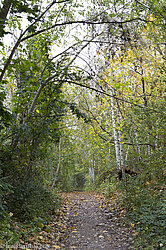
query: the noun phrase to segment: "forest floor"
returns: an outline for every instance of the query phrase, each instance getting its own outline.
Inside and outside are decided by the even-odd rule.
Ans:
[[[122,208],[115,209],[115,203],[107,200],[101,195],[93,192],[72,192],[74,193],[63,194],[64,200],[64,204],[66,204],[67,214],[66,212],[67,222],[68,234],[65,241],[65,245],[63,249],[75,249],[86,250],[84,249],[98,250],[102,249],[109,250],[120,249],[122,250],[133,249],[133,240],[131,230],[120,225],[120,219],[124,216],[125,212]]]
[[[62,203],[61,208],[52,215],[52,221],[46,226],[42,225],[41,230],[37,235],[32,233],[32,235],[25,240],[25,239],[20,240],[20,244],[16,249],[37,249],[61,249],[67,250],[73,249],[84,250],[88,249],[93,250],[98,250],[102,249],[107,250],[111,250],[122,249],[120,250],[134,249],[132,233],[132,226],[129,228],[123,226],[121,222],[126,213],[126,212],[121,206],[117,204],[117,197],[113,196],[107,200],[103,195],[92,192],[72,192],[70,193],[61,193]]]

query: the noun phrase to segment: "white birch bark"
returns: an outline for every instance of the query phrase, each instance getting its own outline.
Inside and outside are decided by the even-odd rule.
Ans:
[[[112,119],[113,131],[114,135],[115,149],[116,155],[117,169],[120,170],[121,170],[121,166],[120,151],[119,145],[118,134],[116,128],[116,120],[115,116],[114,103],[113,92],[113,88],[111,85],[110,89],[111,97],[111,113]]]
[[[121,168],[125,167],[124,166],[124,161],[123,150],[122,137],[122,133],[120,129],[119,128],[118,134],[119,132],[119,144],[120,156]],[[117,104],[117,116],[119,123],[121,122],[120,115],[119,116],[119,111],[118,102]]]

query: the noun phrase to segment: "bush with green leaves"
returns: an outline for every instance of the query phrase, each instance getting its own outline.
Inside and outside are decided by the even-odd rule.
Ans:
[[[0,218],[4,217],[5,216],[5,212],[7,208],[5,204],[4,197],[7,192],[10,193],[8,192],[12,192],[12,188],[10,184],[7,182],[6,178],[2,177],[0,177]]]
[[[8,178],[3,175],[3,170],[1,169],[3,165],[4,164],[2,160],[0,162],[0,219],[4,219],[2,218],[6,217],[7,207],[6,200],[5,202],[5,197],[6,195],[11,193],[13,192],[12,187],[9,183],[9,182]]]
[[[1,216],[0,223],[0,241],[2,245],[2,243],[5,244],[10,244],[14,242],[18,241],[18,239],[17,232],[12,229],[11,224],[11,218],[9,213],[7,212],[3,212],[3,219]]]
[[[36,173],[27,171],[27,174],[26,172],[18,177],[17,178],[17,184],[16,182],[13,188],[13,193],[8,196],[7,199],[8,208],[14,215],[16,217],[22,220],[31,220],[36,217],[44,217],[48,215],[49,211],[53,210],[56,205],[57,201],[57,193],[50,190],[46,186],[45,188],[44,183],[42,179],[39,174],[36,177]]]
[[[146,249],[162,249],[162,247],[166,246],[166,237],[165,233],[166,225],[166,192],[165,188],[166,178],[164,163],[163,150],[155,153],[152,157],[146,157],[142,163],[142,172],[135,177],[127,177],[127,181],[125,185],[122,184],[122,191],[124,195],[123,201],[126,207],[129,212],[128,217],[136,233],[135,233],[137,240],[137,247],[143,247]]]

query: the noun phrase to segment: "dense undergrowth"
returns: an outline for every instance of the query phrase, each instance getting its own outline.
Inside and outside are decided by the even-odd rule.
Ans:
[[[19,243],[22,239],[22,243],[32,233],[38,233],[44,225],[49,224],[52,215],[59,209],[61,205],[59,193],[57,189],[50,186],[51,180],[47,178],[47,182],[45,181],[44,176],[44,171],[41,167],[38,168],[33,161],[33,167],[27,167],[26,162],[22,162],[22,165],[17,165],[18,163],[13,155],[9,151],[4,158],[4,152],[2,152],[1,160],[0,187],[0,245],[11,245],[15,243]],[[50,170],[47,168],[48,172]]]
[[[121,206],[126,210],[126,214],[123,220],[126,225],[131,228],[135,241],[135,249],[165,249],[166,243],[166,237],[165,233],[166,225],[166,191],[165,186],[166,180],[165,163],[165,159],[163,151],[157,153],[152,157],[148,159],[148,166],[150,166],[150,172],[146,163],[141,165],[142,171],[137,176],[133,177],[126,174],[126,180],[123,182],[119,182],[116,177],[111,177],[101,183],[100,187],[98,189],[100,193],[102,191],[105,196],[110,197],[115,197],[116,202],[116,206]]]

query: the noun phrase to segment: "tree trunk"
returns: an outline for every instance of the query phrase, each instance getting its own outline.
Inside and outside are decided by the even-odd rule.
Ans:
[[[120,129],[119,130],[118,132],[119,136],[119,140],[120,154],[121,168],[125,167],[124,166],[124,161],[123,150],[122,137],[122,133]],[[122,123],[122,119],[121,119],[119,114],[120,112],[119,113],[120,110],[119,109],[118,100],[116,100],[117,104],[117,116],[119,124],[120,124],[121,121]]]
[[[3,3],[2,9],[1,7],[0,10],[0,37],[3,37],[4,33],[5,26],[5,22],[11,6],[12,5],[12,1],[10,0],[5,0]]]
[[[115,148],[116,156],[117,168],[119,172],[121,170],[121,166],[120,151],[119,145],[118,134],[116,128],[116,121],[114,107],[113,89],[112,85],[110,88],[110,92],[112,97],[111,98],[111,112],[112,120],[113,130],[114,136]]]

